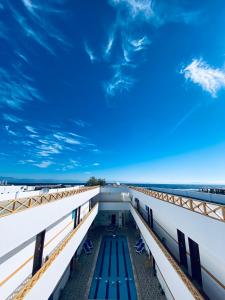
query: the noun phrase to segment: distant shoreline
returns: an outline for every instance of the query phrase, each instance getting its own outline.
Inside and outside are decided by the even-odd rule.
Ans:
[[[220,187],[221,188],[225,188],[225,185],[221,184],[155,184],[131,183],[124,183],[122,184],[138,186],[148,188],[162,188],[181,189],[191,189],[210,188],[216,188]],[[13,182],[8,182],[8,185],[22,185],[33,186],[44,185],[42,186],[51,185],[83,185],[86,183],[84,182],[27,182],[23,181],[19,182],[15,182],[11,181]]]

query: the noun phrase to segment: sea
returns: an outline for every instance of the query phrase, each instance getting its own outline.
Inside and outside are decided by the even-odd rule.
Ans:
[[[158,188],[162,188],[181,189],[193,189],[212,188],[225,188],[225,184],[181,184],[177,183],[172,184],[156,183],[131,183],[127,182],[129,183],[124,183],[122,184],[137,186],[151,189]],[[24,185],[33,186],[33,185],[38,186],[38,185],[43,186],[51,186],[55,185],[59,186],[78,185],[83,185],[86,183],[84,182],[78,182],[80,183],[72,182],[31,182],[26,182],[22,181],[24,182],[8,182],[8,184],[20,185]]]

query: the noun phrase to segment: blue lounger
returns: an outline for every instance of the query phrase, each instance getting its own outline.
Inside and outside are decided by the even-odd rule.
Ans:
[[[90,248],[88,246],[86,242],[83,244],[83,247],[85,254],[91,254],[92,252]]]
[[[87,238],[86,243],[90,249],[93,249],[93,244],[91,240],[89,238],[88,240]]]
[[[140,245],[136,250],[137,253],[140,254],[142,253],[145,248],[144,243],[141,243]]]
[[[141,237],[136,243],[134,247],[138,248],[141,244],[143,241]]]

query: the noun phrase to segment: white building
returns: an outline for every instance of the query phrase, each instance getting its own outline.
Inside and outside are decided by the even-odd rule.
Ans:
[[[216,299],[221,300],[225,298],[225,260],[224,256],[225,242],[223,235],[225,227],[225,209],[223,205],[196,199],[196,194],[181,196],[177,196],[160,191],[151,191],[140,188],[121,186],[92,187],[88,188],[84,187],[53,190],[47,194],[37,195],[27,191],[26,197],[0,202],[0,230],[1,234],[0,253],[0,299],[30,299],[34,300],[59,299],[61,292],[67,288],[67,282],[74,269],[74,264],[79,263],[88,236],[100,227],[103,234],[107,232],[110,237],[116,238],[122,232],[126,240],[126,232],[137,229],[140,236],[139,242],[143,241],[146,254],[142,253],[136,257],[129,238],[128,243],[129,250],[122,254],[112,244],[103,253],[109,253],[106,260],[111,256],[118,268],[122,261],[120,255],[124,255],[124,262],[128,264],[125,268],[126,273],[129,267],[129,258],[131,255],[131,262],[134,278],[128,276],[124,279],[120,273],[113,282],[109,278],[103,282],[103,275],[96,280],[98,285],[95,289],[95,299],[100,299],[100,290],[107,294],[117,285],[117,299],[121,299],[123,280],[126,281],[128,294],[123,300],[137,298],[132,291],[132,278],[136,287],[138,299],[142,299],[142,283],[138,277],[134,260],[141,258],[150,261],[149,272],[153,271],[157,278],[161,291],[165,298],[181,300],[190,299]],[[106,267],[103,255],[97,244],[93,246],[97,257],[93,256],[93,269],[88,277],[82,299],[90,299],[91,291],[99,258],[102,257],[102,268]],[[111,263],[110,259],[107,273],[115,266]],[[200,193],[199,198],[203,199],[205,193]],[[112,254],[116,251],[116,259]],[[83,268],[81,264],[77,272]],[[103,299],[110,299],[108,295]]]

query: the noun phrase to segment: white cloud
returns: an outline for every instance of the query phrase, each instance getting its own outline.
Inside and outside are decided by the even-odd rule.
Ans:
[[[83,120],[76,120],[78,121],[73,121],[77,126],[85,128],[83,127],[87,127],[91,125],[87,122]]]
[[[146,49],[146,48],[150,43],[149,38],[146,36],[144,36],[138,39],[134,39],[129,41],[132,47],[133,47],[133,51],[136,51],[134,52],[140,51]]]
[[[178,1],[170,3],[166,0],[157,1],[149,0],[109,0],[109,4],[115,9],[116,15],[114,23],[109,32],[106,45],[104,48],[103,59],[107,60],[109,66],[120,65],[120,71],[114,69],[111,79],[104,83],[103,86],[106,96],[115,96],[118,92],[129,91],[135,82],[135,78],[130,71],[134,68],[139,66],[146,58],[145,51],[151,43],[149,38],[145,33],[145,25],[152,26],[156,28],[170,22],[179,22],[188,24],[198,17],[199,13],[194,11],[186,11]],[[116,59],[111,53],[117,35],[119,37],[117,42],[122,44],[120,45],[121,51],[117,51]]]
[[[63,35],[55,25],[49,20],[53,20],[52,19],[50,14],[54,14],[54,17],[60,15],[64,14],[62,3],[60,5],[60,1],[42,1],[40,4],[40,1],[28,0],[22,0],[24,6],[27,10],[28,13],[25,19],[13,2],[7,4],[12,12],[13,16],[20,26],[24,34],[23,33],[24,38],[32,40],[49,52],[51,54],[55,54],[55,50],[52,42],[55,41],[66,46],[70,46]]]
[[[17,133],[15,131],[11,130],[9,126],[7,125],[6,124],[5,128],[8,134],[15,136],[17,136]]]
[[[3,119],[10,122],[15,123],[21,122],[22,120],[22,119],[18,117],[11,114],[3,113],[2,116],[3,114]]]
[[[120,66],[117,66],[114,74],[112,78],[108,81],[104,83],[104,87],[105,89],[106,95],[111,97],[115,96],[116,93],[122,93],[125,91],[129,91],[130,89],[133,85],[135,81],[134,80],[131,76],[125,74]]]
[[[35,163],[35,161],[31,159],[26,159],[28,160],[21,160],[17,163],[24,164],[31,164]]]
[[[53,164],[53,162],[51,161],[43,161],[40,163],[36,163],[32,165],[39,167],[40,168],[46,168]]]
[[[60,133],[56,133],[58,134],[53,134],[53,138],[54,136],[57,140],[64,141],[66,143],[74,145],[80,145],[81,143],[79,140],[68,137]]]
[[[80,163],[78,161],[71,159],[70,159],[67,164],[64,165],[61,170],[64,171],[71,170],[75,168],[80,166]]]
[[[105,58],[108,58],[110,55],[112,50],[112,46],[113,47],[116,35],[116,30],[117,26],[115,25],[109,35],[108,40],[104,49],[104,54]]]
[[[145,35],[139,38],[134,38],[130,36],[128,37],[127,35],[123,35],[123,41],[122,45],[123,55],[125,61],[128,65],[126,66],[131,66],[130,63],[134,61],[136,57],[135,55],[139,52],[146,50],[147,48],[150,44],[151,43],[148,37],[146,36]]]
[[[37,132],[32,126],[27,125],[26,127],[25,125],[26,130],[34,134],[38,133]]]
[[[98,59],[96,57],[94,54],[94,53],[87,44],[85,41],[84,46],[84,48],[88,56],[92,63],[93,62]]]
[[[126,11],[126,14],[128,14],[130,18],[134,19],[138,17],[139,17],[143,18],[147,20],[151,18],[154,14],[152,6],[152,1],[150,0],[110,0],[111,5],[118,8]]]
[[[23,141],[20,143],[26,146],[33,146],[34,144],[34,142],[28,141]]]
[[[21,109],[23,104],[29,101],[37,100],[41,100],[41,97],[38,91],[34,86],[32,80],[28,77],[20,70],[19,66],[13,66],[12,69],[5,70],[2,68],[0,68],[0,96],[1,94],[0,103],[1,106],[7,106],[14,109]]]
[[[97,148],[90,150],[95,153],[100,153],[102,152],[98,149]]]
[[[93,166],[99,166],[101,164],[99,163],[95,162],[97,163],[93,163]]]
[[[52,143],[51,145],[41,144],[41,145],[37,147],[37,148],[42,151],[40,151],[39,150],[38,155],[43,157],[47,157],[53,154],[59,154],[63,148],[60,144],[56,143]]]
[[[208,92],[213,97],[217,97],[217,95],[220,90],[225,88],[225,71],[221,69],[209,66],[203,59],[193,59],[193,61],[187,66],[180,71],[181,75],[182,73],[186,79],[191,81],[194,83],[200,85],[203,90]]]

